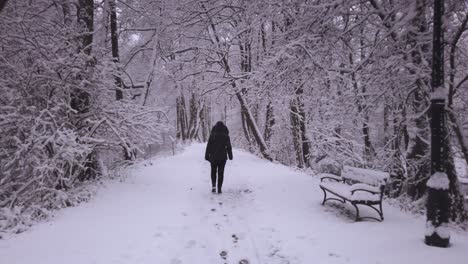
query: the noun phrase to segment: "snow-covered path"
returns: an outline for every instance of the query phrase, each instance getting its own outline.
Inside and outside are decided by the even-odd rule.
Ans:
[[[11,238],[0,240],[0,264],[40,264],[137,263],[165,264],[260,263],[265,264],[288,263],[321,264],[354,263],[358,264],[373,263],[425,263],[444,263],[457,264],[468,263],[468,233],[452,233],[453,247],[446,249],[428,247],[423,244],[424,220],[407,215],[388,205],[384,206],[385,221],[381,223],[375,222],[356,222],[336,206],[321,206],[322,193],[317,185],[317,179],[294,171],[281,165],[269,163],[242,151],[234,151],[234,161],[227,163],[226,170],[224,193],[220,195],[210,193],[209,164],[203,160],[205,146],[198,144],[190,147],[181,154],[171,157],[156,159],[134,172],[125,183],[115,183],[107,185],[92,202],[73,208],[65,209],[52,221],[35,226],[29,231]]]

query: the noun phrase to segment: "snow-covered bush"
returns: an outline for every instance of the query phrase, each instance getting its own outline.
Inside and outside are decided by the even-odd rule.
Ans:
[[[318,171],[321,173],[328,173],[336,175],[341,175],[341,171],[342,167],[339,163],[332,159],[327,157],[323,159],[318,162]]]
[[[161,141],[161,136],[168,128],[168,121],[163,111],[129,100],[115,101],[117,65],[97,46],[91,55],[76,50],[77,25],[70,24],[62,18],[61,6],[54,7],[44,1],[25,3],[16,1],[16,5],[1,14],[0,20],[2,53],[0,57],[0,140],[0,230],[16,228],[20,231],[32,221],[48,216],[51,210],[74,205],[89,198],[90,194],[87,190],[97,183],[102,174],[101,155],[105,149],[118,148],[120,159],[135,160],[145,145]],[[38,17],[36,10],[44,10]]]

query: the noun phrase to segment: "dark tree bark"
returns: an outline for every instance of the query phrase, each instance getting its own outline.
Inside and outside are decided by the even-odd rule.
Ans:
[[[295,90],[295,97],[290,103],[291,121],[293,140],[296,152],[298,164],[300,168],[306,167],[310,167],[310,162],[311,156],[309,141],[307,136],[306,127],[306,116],[302,99],[303,95],[303,83]]]
[[[176,97],[176,138],[178,139],[182,139],[181,125],[180,118],[180,106],[179,97]]]
[[[114,63],[117,65],[117,69],[120,69],[119,68],[119,53],[118,34],[117,23],[116,4],[116,0],[109,0],[110,16],[111,41],[112,51],[112,55]],[[122,83],[122,79],[121,78],[118,70],[118,71],[115,76],[116,90],[116,100],[120,100],[123,99]]]
[[[361,87],[362,101],[358,104],[359,108],[359,112],[363,115],[362,128],[362,132],[364,137],[365,151],[366,158],[369,160],[373,157],[375,152],[370,138],[369,117],[367,105],[365,95],[367,91],[366,85],[362,83]],[[360,48],[360,57],[361,61],[364,61],[366,56],[365,51],[365,44],[363,38],[359,38]],[[360,33],[364,36],[364,25],[360,29]],[[359,85],[355,82],[356,87]]]
[[[430,172],[429,167],[429,158],[427,154],[430,146],[426,143],[429,137],[428,124],[428,116],[425,112],[428,106],[428,103],[425,97],[425,89],[430,83],[429,77],[421,76],[420,72],[409,69],[410,74],[414,75],[415,81],[413,87],[413,92],[410,106],[410,113],[417,116],[413,119],[414,123],[414,127],[407,127],[405,133],[409,130],[413,131],[408,138],[407,165],[409,168],[410,178],[408,182],[408,194],[414,199],[419,199],[426,193],[426,186],[427,176]],[[408,36],[408,44],[411,49],[410,55],[411,61],[418,69],[423,69],[425,60],[430,60],[430,45],[421,41],[421,37],[428,31],[428,23],[426,17],[426,0],[416,0],[416,12],[413,20],[410,24]]]
[[[78,0],[77,17],[81,35],[80,38],[80,44],[79,51],[83,51],[87,55],[91,55],[93,39],[93,34],[94,26],[93,28],[94,18],[94,0]]]
[[[299,106],[300,120],[299,119],[300,124],[301,136],[301,145],[302,143],[303,156],[304,162],[307,167],[309,167],[312,165],[310,164],[311,156],[310,145],[309,140],[307,136],[306,129],[306,122],[305,113],[302,102]]]
[[[71,26],[72,22],[72,18],[70,8],[70,3],[69,3],[66,1],[65,1],[61,3],[62,13],[63,11],[63,17],[64,25],[67,26]]]
[[[176,137],[179,139],[186,140],[188,136],[188,130],[187,117],[185,103],[185,99],[182,93],[180,96],[176,98],[177,120],[177,126]]]
[[[87,56],[86,61],[86,67],[92,67],[93,63],[91,56],[93,39],[94,5],[93,0],[79,0],[77,10],[77,19],[79,28],[80,36],[78,44],[78,53],[82,52]],[[88,92],[83,89],[73,89],[71,96],[71,108],[75,110],[79,114],[85,113],[89,111],[90,101],[90,96]]]
[[[1,13],[6,5],[6,3],[9,1],[7,0],[0,0],[0,13]]]
[[[297,167],[302,168],[304,168],[305,164],[304,157],[301,134],[302,136],[300,122],[301,117],[299,114],[298,104],[297,99],[293,99],[290,103],[290,113],[291,129],[294,148],[296,153],[296,157]]]
[[[265,144],[266,142],[267,146],[270,146],[271,136],[272,138],[273,132],[273,126],[275,125],[274,110],[274,109],[271,102],[270,101],[267,105],[265,121],[265,127],[264,134]]]
[[[448,116],[452,127],[455,133],[456,138],[462,152],[465,160],[468,165],[468,147],[463,134],[462,127],[458,122],[457,117],[453,108],[453,98],[456,90],[455,79],[456,70],[455,65],[456,56],[457,49],[457,45],[463,33],[468,25],[468,13],[464,19],[460,27],[456,32],[450,46],[449,60],[450,64],[449,77],[449,86],[447,107],[448,109]]]
[[[356,102],[359,114],[362,116],[362,121],[361,128],[364,144],[364,152],[366,159],[370,159],[373,155],[374,151],[370,138],[369,125],[368,126],[369,121],[369,117],[365,105],[365,95],[366,89],[365,85],[361,85],[361,89],[359,89],[358,81],[356,79],[356,73],[353,72],[351,75],[351,79],[353,84],[354,91],[357,97]],[[349,60],[351,65],[355,64],[354,63],[353,56],[350,52],[349,56]],[[360,92],[364,95],[358,96]]]
[[[252,150],[252,145],[250,132],[248,124],[246,118],[246,113],[244,109],[241,109],[241,122],[244,134],[245,137],[248,143],[249,149],[251,152]]]
[[[202,141],[204,142],[208,141],[208,140],[210,133],[211,126],[210,121],[210,107],[204,102],[202,109],[199,116],[200,118],[200,125],[202,137]]]
[[[298,121],[298,125],[300,133],[300,144],[302,149],[302,153],[303,157],[302,158],[306,167],[310,167],[310,158],[311,153],[310,151],[309,140],[307,136],[306,127],[306,116],[304,108],[304,104],[302,100],[303,94],[304,93],[303,88],[303,84],[300,85],[296,91],[297,109],[298,117],[299,117]]]
[[[449,208],[450,201],[448,192],[449,186],[444,186],[444,180],[448,181],[446,166],[445,162],[448,152],[448,147],[446,141],[444,143],[445,129],[445,109],[444,76],[444,35],[442,27],[442,19],[444,12],[444,0],[434,0],[434,7],[433,47],[432,58],[432,80],[431,84],[433,93],[431,100],[430,110],[431,116],[431,175],[427,185],[428,189],[427,210],[427,228],[425,239],[426,245],[441,247],[448,247],[450,242],[450,236],[447,236],[448,230],[441,230],[442,228],[446,229],[449,218]]]
[[[251,52],[250,35],[251,30],[249,30],[242,34],[241,43],[239,44],[240,54],[240,69],[242,73],[250,73],[252,69],[252,62],[251,58],[252,54]],[[250,114],[252,114],[254,120],[251,123],[247,121],[248,117],[247,108],[241,108],[241,118],[243,131],[249,147],[249,150],[252,151],[255,147],[256,139],[251,135],[255,132],[252,131],[253,128],[248,124],[258,123],[258,114],[257,109],[255,104],[250,109]],[[241,93],[245,101],[247,93],[246,89],[242,87]],[[241,80],[241,84],[243,84],[245,80]]]
[[[85,55],[85,68],[93,68],[95,63],[92,57],[93,34],[94,26],[93,28],[94,18],[94,0],[79,0],[77,8],[77,24],[79,28],[80,37],[78,39],[78,53],[81,53]],[[86,90],[86,86],[72,90],[71,95],[71,100],[70,105],[72,109],[74,109],[79,116],[89,112],[91,102],[90,97],[90,93]],[[96,152],[92,151],[86,158],[81,169],[81,173],[77,176],[79,180],[87,180],[95,177],[98,166],[97,161]],[[62,7],[65,15],[69,12],[69,7],[65,3]],[[82,127],[81,121],[77,121],[76,126],[78,127]],[[86,77],[78,75],[78,79],[82,79]],[[70,21],[65,20],[65,23],[69,23]],[[77,118],[77,120],[82,120],[82,118]]]
[[[256,125],[253,117],[248,108],[244,99],[240,93],[241,92],[237,92],[236,95],[238,99],[241,106],[241,112],[242,110],[245,114],[245,118],[247,125],[251,128],[253,136],[255,139],[257,143],[264,158],[269,160],[273,160],[270,155],[268,148],[264,141],[263,137],[258,129]],[[234,82],[233,84],[234,88],[236,88]]]
[[[200,103],[195,94],[193,92],[190,100],[189,113],[190,121],[189,119],[188,137],[189,139],[193,139],[197,138],[198,134],[199,126],[199,107]]]

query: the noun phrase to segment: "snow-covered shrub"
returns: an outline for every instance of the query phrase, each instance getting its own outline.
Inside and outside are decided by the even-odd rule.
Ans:
[[[323,173],[328,173],[337,175],[341,175],[341,171],[342,167],[339,163],[332,159],[327,157],[323,159],[318,162],[318,172]]]
[[[98,183],[102,174],[103,162],[100,162],[102,150],[112,148],[119,149],[119,158],[133,160],[137,158],[144,145],[161,141],[161,134],[168,129],[168,121],[164,113],[151,107],[142,106],[137,102],[130,100],[115,101],[115,77],[117,73],[115,63],[106,55],[105,51],[95,47],[91,56],[76,50],[76,25],[68,25],[61,18],[61,8],[55,9],[43,0],[29,3],[17,2],[15,8],[1,14],[0,21],[1,34],[0,43],[2,50],[0,60],[0,145],[0,230],[17,228],[19,232],[33,221],[47,217],[52,210],[74,205],[91,197],[90,188]],[[41,16],[36,16],[35,10],[44,10]]]

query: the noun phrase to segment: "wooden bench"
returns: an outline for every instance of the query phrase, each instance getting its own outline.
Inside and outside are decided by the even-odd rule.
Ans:
[[[347,201],[351,203],[356,210],[356,222],[367,218],[379,221],[383,221],[384,219],[383,215],[382,202],[386,182],[390,175],[388,173],[374,170],[358,168],[348,166],[344,166],[340,176],[325,173],[319,175],[321,179],[320,187],[324,194],[322,205],[324,205],[327,200],[334,200],[344,203]],[[365,205],[370,207],[376,211],[379,215],[381,219],[374,217],[360,217],[358,205]],[[336,196],[327,198],[327,192]]]

